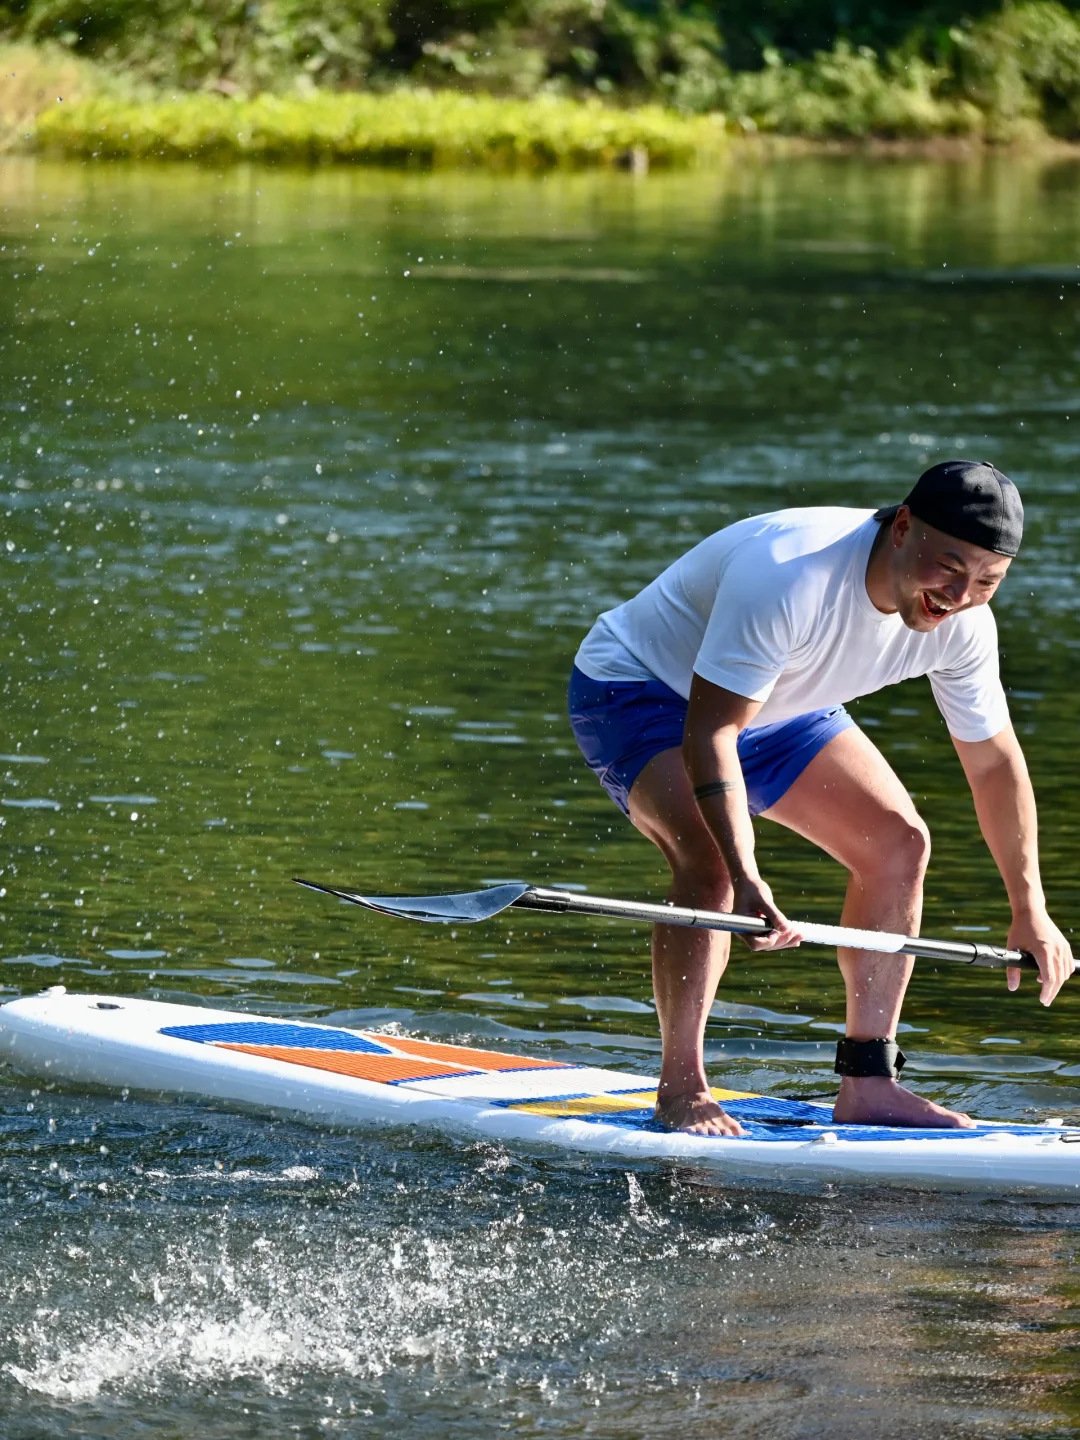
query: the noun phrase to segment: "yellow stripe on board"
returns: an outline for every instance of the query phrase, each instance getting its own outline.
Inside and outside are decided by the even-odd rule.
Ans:
[[[635,1092],[601,1095],[513,1104],[506,1108],[520,1112],[555,1117],[568,1117],[618,1113],[654,1107],[656,1102],[656,1089]],[[759,1097],[745,1092],[737,1092],[713,1087],[711,1093],[718,1102]]]

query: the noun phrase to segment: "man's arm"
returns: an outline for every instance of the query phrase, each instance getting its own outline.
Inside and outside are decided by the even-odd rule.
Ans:
[[[971,743],[952,738],[971,790],[980,828],[1005,884],[1013,916],[1008,938],[1008,946],[1030,952],[1038,960],[1041,982],[1041,1002],[1048,1006],[1074,970],[1070,944],[1047,914],[1039,870],[1036,803],[1022,751],[1011,725],[990,739]],[[1009,990],[1017,990],[1022,971],[1011,969],[1008,973]]]
[[[801,937],[774,904],[770,890],[758,873],[754,851],[754,835],[737,748],[738,736],[762,706],[695,675],[692,682],[683,746],[684,762],[700,812],[719,849],[734,885],[734,913],[764,916],[773,927],[773,934],[759,938],[743,937],[753,950],[770,950],[797,944]]]

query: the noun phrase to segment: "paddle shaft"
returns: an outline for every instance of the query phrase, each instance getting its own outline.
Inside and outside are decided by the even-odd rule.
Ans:
[[[763,937],[771,933],[768,923],[760,917],[598,897],[592,895],[534,886],[522,881],[499,882],[487,890],[426,896],[370,896],[297,878],[299,884],[383,914],[430,923],[471,924],[487,920],[512,907],[538,912],[603,917],[706,929]],[[805,922],[794,922],[803,943],[951,961],[980,967],[1038,969],[1036,960],[1029,953],[971,941],[943,941],[892,933]]]
[[[622,901],[533,886],[512,902],[511,908],[632,920],[750,935],[766,935],[772,932],[766,921],[757,917],[641,902]],[[975,942],[934,940],[810,923],[796,923],[806,943],[866,949],[888,953],[903,953],[923,958],[947,960],[988,968],[1038,969],[1036,959],[1028,953]]]

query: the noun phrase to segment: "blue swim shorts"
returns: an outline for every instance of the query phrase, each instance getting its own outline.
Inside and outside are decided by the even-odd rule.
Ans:
[[[584,758],[616,805],[627,815],[630,788],[649,760],[664,750],[681,747],[688,703],[659,679],[639,682],[593,680],[575,666],[570,679],[568,702],[571,725]],[[751,814],[758,815],[776,803],[823,747],[836,735],[855,725],[843,705],[811,712],[788,721],[743,731],[737,743]]]

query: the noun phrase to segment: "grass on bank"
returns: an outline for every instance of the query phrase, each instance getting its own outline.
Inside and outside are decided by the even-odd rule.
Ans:
[[[137,103],[106,96],[50,107],[37,117],[38,148],[80,157],[198,158],[208,160],[343,161],[431,166],[470,165],[542,167],[625,164],[634,166],[688,164],[705,160],[721,148],[725,136],[723,116],[684,116],[656,105],[619,109],[591,101],[544,97],[521,101],[443,91],[397,90],[382,94],[317,92],[304,96],[263,95],[247,101],[203,94]]]

